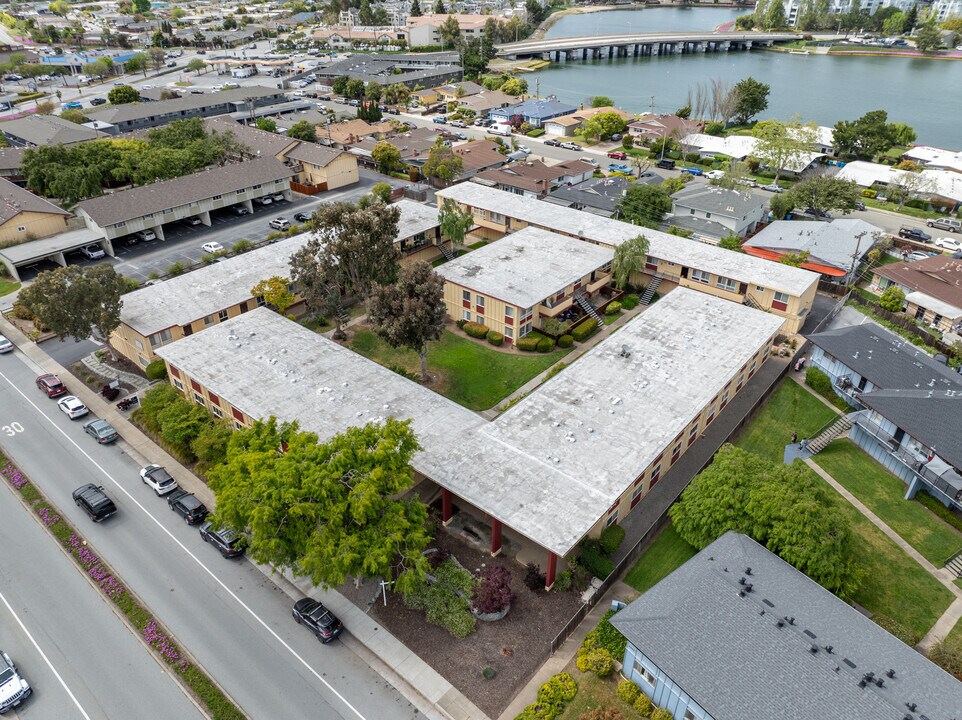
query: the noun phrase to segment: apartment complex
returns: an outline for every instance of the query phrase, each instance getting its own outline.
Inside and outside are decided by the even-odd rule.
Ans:
[[[657,281],[660,293],[673,286],[687,287],[772,313],[782,318],[782,332],[792,334],[800,331],[811,310],[817,289],[818,275],[809,271],[772,262],[650,229],[642,229],[630,224],[489,188],[471,182],[437,191],[438,203],[449,198],[472,213],[476,224],[470,235],[473,240],[494,241],[531,225],[558,234],[613,248],[642,233],[650,241],[645,271],[632,278],[632,283],[644,285]]]

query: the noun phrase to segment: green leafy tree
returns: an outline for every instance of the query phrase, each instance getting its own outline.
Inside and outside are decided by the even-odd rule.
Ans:
[[[639,235],[623,242],[615,248],[612,266],[612,274],[616,287],[620,290],[624,290],[630,282],[631,277],[644,269],[648,257],[649,241],[644,235]]]
[[[738,124],[746,124],[756,115],[764,111],[768,105],[769,85],[758,81],[751,77],[749,77],[738,82],[732,89],[732,102],[733,114]],[[772,6],[782,7],[780,2],[773,2]]]
[[[752,153],[756,158],[775,172],[775,182],[777,183],[782,171],[786,169],[797,171],[801,170],[800,164],[805,154],[812,151],[817,137],[817,130],[814,123],[804,124],[794,119],[788,123],[782,123],[776,120],[759,121],[753,128],[752,135],[759,141]]]
[[[445,146],[439,138],[429,152],[429,156],[422,168],[423,175],[439,184],[448,184],[459,178],[463,170],[463,162],[460,156],[454,153],[450,147]]]
[[[413,1],[410,7],[409,14],[410,17],[419,17],[423,15],[422,10],[420,6],[419,0],[413,0]]]
[[[61,17],[65,17],[70,11],[71,5],[63,0],[56,0],[48,5],[48,9],[53,13]]]
[[[613,134],[622,132],[628,124],[621,115],[614,111],[607,111],[598,113],[584,121],[581,128],[583,136],[587,138],[595,137],[599,137],[604,140],[610,138]]]
[[[778,0],[757,0],[753,15],[753,26],[759,28],[766,28],[766,14],[769,1],[773,2]]]
[[[382,172],[389,173],[403,167],[400,150],[390,142],[382,141],[377,143],[372,150],[371,157],[377,163],[379,168]]]
[[[904,30],[910,32],[913,30],[918,21],[918,7],[914,4],[906,11],[903,26]],[[953,29],[945,25],[943,25],[948,29]],[[962,26],[958,29],[962,30]]]
[[[890,312],[897,313],[902,311],[905,305],[905,293],[901,288],[895,285],[891,285],[884,290],[879,300],[879,305],[884,309]]]
[[[391,200],[392,188],[390,184],[385,182],[378,182],[371,188],[371,196],[385,205],[389,204]]]
[[[448,198],[443,198],[438,217],[442,235],[451,241],[455,256],[459,255],[463,250],[466,234],[474,224],[474,220],[470,211]]]
[[[437,33],[441,41],[443,47],[449,47],[453,48],[459,46],[461,39],[461,30],[457,18],[450,14],[441,24],[437,29]]]
[[[359,21],[361,26],[374,26],[374,17],[369,0],[361,0],[359,8]]]
[[[500,87],[501,91],[508,95],[517,96],[524,94],[528,92],[528,84],[526,79],[518,77],[510,77]]]
[[[270,118],[257,118],[254,123],[257,128],[264,131],[273,133],[276,132],[277,127],[275,119]]]
[[[78,341],[91,337],[109,347],[108,341],[110,334],[120,326],[121,295],[128,289],[124,277],[116,273],[111,265],[99,264],[87,267],[71,265],[40,273],[34,282],[20,291],[19,302],[29,309],[46,326],[62,340],[69,336]]]
[[[150,12],[151,8],[151,4],[150,0],[133,0],[133,7],[136,13],[145,14]]]
[[[267,305],[282,315],[295,303],[295,297],[289,288],[291,282],[286,278],[278,276],[272,276],[258,282],[251,290],[252,297],[262,298]]]
[[[307,142],[317,142],[316,126],[308,121],[301,120],[289,128],[287,135],[291,138]]]
[[[412,265],[401,268],[397,282],[391,285],[382,285],[375,290],[368,308],[368,316],[377,334],[394,348],[405,347],[414,351],[420,357],[422,382],[427,383],[431,380],[427,370],[428,342],[440,339],[444,328],[446,313],[442,299],[444,284],[442,279],[426,262],[419,262]]]
[[[200,58],[194,57],[189,60],[186,66],[187,70],[195,73],[199,73],[207,68],[208,66],[207,62]]]
[[[655,229],[659,228],[664,217],[671,210],[672,204],[671,198],[664,186],[636,183],[629,186],[619,204],[620,219],[635,224]]]
[[[787,21],[782,3],[778,0],[772,0],[767,7],[765,15],[765,28],[771,30],[780,29],[786,27]]]
[[[345,86],[345,95],[350,98],[355,99],[361,99],[364,95],[365,88],[363,80],[357,79],[349,79]]]
[[[858,186],[853,182],[822,174],[816,174],[799,182],[786,193],[796,207],[811,208],[818,212],[823,212],[827,213],[832,210],[839,210],[845,212],[853,211],[860,195]]]
[[[938,49],[942,46],[942,38],[940,33],[934,22],[930,21],[921,26],[917,31],[914,37],[915,44],[918,50],[924,53],[928,53]]]
[[[796,253],[788,253],[782,257],[779,261],[782,264],[798,268],[802,267],[804,263],[808,261],[808,259],[810,254],[808,250]]]
[[[384,98],[386,103],[393,105],[397,105],[406,106],[410,100],[411,90],[407,86],[402,83],[394,83],[386,87]]]
[[[598,95],[590,98],[590,107],[595,108],[606,107],[610,107],[614,106],[614,102],[610,97],[602,95]]]
[[[365,98],[376,103],[381,100],[384,90],[384,89],[379,83],[372,81],[367,84],[365,91]]]
[[[61,119],[78,124],[89,122],[89,118],[85,115],[83,111],[78,109],[68,109],[62,111],[60,115]]]
[[[799,30],[809,31],[818,29],[819,19],[813,0],[805,0],[801,7],[796,26]]]
[[[225,462],[227,446],[233,431],[232,427],[225,422],[221,421],[212,422],[208,421],[200,430],[197,435],[191,442],[190,446],[191,450],[203,467],[207,468]]]
[[[724,249],[745,253],[741,246],[742,239],[737,235],[730,231],[728,235],[720,239],[718,246]]]
[[[746,534],[831,591],[847,598],[857,587],[858,577],[853,560],[853,540],[844,515],[828,497],[820,480],[799,461],[790,466],[770,462],[750,452],[726,444],[716,455],[710,466],[698,474],[669,512],[676,530],[681,537],[698,549],[705,547],[729,530]]]
[[[795,201],[790,193],[775,194],[769,201],[769,208],[774,219],[779,220],[785,219],[788,214],[792,212],[795,206]]]
[[[332,83],[332,89],[335,94],[343,96],[347,94],[347,85],[350,80],[349,76],[344,75],[340,76],[337,76]]]
[[[128,85],[121,85],[111,89],[108,93],[108,101],[113,105],[118,105],[140,102],[140,94],[138,90]]]
[[[900,12],[896,12],[884,20],[882,27],[882,31],[887,35],[901,35],[905,28],[905,22],[906,16]]]
[[[382,423],[350,428],[321,443],[315,434],[300,431],[296,423],[279,425],[273,418],[232,434],[228,445],[225,462],[209,470],[208,478],[217,498],[216,520],[248,537],[248,553],[254,560],[310,578],[313,584],[329,588],[343,584],[349,578],[393,578],[395,591],[407,592],[421,583],[429,567],[422,553],[430,539],[427,529],[427,508],[416,497],[405,498],[415,476],[409,462],[419,446],[409,422],[391,418]]]
[[[444,4],[443,0],[436,0],[433,10],[435,14],[447,14],[447,9]]]
[[[898,140],[915,134],[907,125],[902,129],[893,123],[888,123],[887,113],[883,110],[874,110],[866,113],[855,121],[838,121],[834,128],[834,142],[836,149],[840,152],[870,159],[892,147]]]
[[[147,50],[147,54],[150,65],[154,68],[155,72],[160,70],[163,66],[165,61],[165,51],[160,47],[152,47]]]
[[[124,63],[125,70],[130,73],[142,72],[146,78],[146,71],[149,64],[149,57],[144,53],[136,53]]]

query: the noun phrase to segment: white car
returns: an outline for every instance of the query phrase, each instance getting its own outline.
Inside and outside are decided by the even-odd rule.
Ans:
[[[937,246],[950,251],[952,253],[962,251],[962,240],[958,240],[946,237],[934,238],[934,244]]]
[[[290,228],[290,222],[286,218],[282,217],[277,218],[273,219],[269,222],[269,226],[274,229],[281,230],[286,230]]]
[[[277,193],[273,195],[272,194],[271,199],[275,202],[281,202],[285,201],[285,196],[281,193]]]
[[[268,196],[264,196],[266,197],[257,198],[254,200],[263,206],[266,205],[270,205],[272,202],[272,198]]]
[[[710,180],[724,178],[725,172],[721,170],[713,170],[705,173],[705,177]]]
[[[928,253],[918,251],[913,251],[907,255],[906,262],[912,262],[927,259],[932,256]]]
[[[153,230],[143,230],[136,233],[140,240],[145,241],[145,242],[155,240],[157,236]]]
[[[86,258],[93,260],[99,259],[105,257],[106,254],[100,246],[96,244],[91,244],[81,248],[80,251]]]
[[[527,146],[523,145],[519,145],[516,150],[517,152],[521,152],[527,155],[531,154],[532,151]]]
[[[176,490],[178,487],[177,483],[164,467],[155,464],[151,464],[144,467],[140,472],[140,476],[143,482],[155,491],[157,496],[162,496]]]
[[[772,192],[777,194],[783,192],[783,189],[779,185],[775,183],[769,184],[760,186],[760,189],[765,191]]]
[[[6,338],[2,335],[0,335],[0,354],[11,352],[14,350],[14,345]]]
[[[210,241],[202,245],[202,250],[207,253],[214,254],[224,252],[225,248],[219,243],[215,241]]]
[[[58,406],[69,418],[74,419],[87,415],[89,411],[80,399],[71,395],[64,397],[58,401]]]

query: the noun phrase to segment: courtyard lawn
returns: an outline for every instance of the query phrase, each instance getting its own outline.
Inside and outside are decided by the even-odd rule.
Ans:
[[[571,349],[559,350],[549,353],[508,353],[492,349],[446,330],[439,341],[430,343],[428,354],[428,369],[433,379],[430,388],[471,410],[484,410],[492,407],[530,380],[563,358]],[[359,328],[353,332],[348,345],[358,353],[387,367],[401,369],[420,376],[420,360],[412,350],[392,348],[368,328]]]
[[[670,522],[654,542],[647,548],[627,574],[624,579],[627,584],[642,593],[648,590],[697,553],[696,549],[679,536]]]
[[[0,278],[0,297],[2,297],[16,291],[21,287],[20,283],[4,278]]]
[[[782,462],[784,455],[784,447],[791,442],[792,433],[797,432],[799,440],[809,437],[835,418],[836,414],[794,381],[786,379],[740,435],[736,445],[775,462]]]
[[[572,659],[565,669],[576,681],[578,688],[577,694],[560,715],[557,720],[579,720],[583,714],[598,707],[612,707],[618,709],[624,718],[640,718],[630,705],[618,698],[616,692],[617,684],[620,679],[619,673],[613,673],[612,677],[602,679],[591,673],[581,673],[576,666],[576,660]],[[617,658],[620,662],[624,658]]]
[[[848,440],[838,440],[829,445],[824,451],[815,456],[815,462],[860,500],[924,557],[938,567],[952,555],[962,549],[962,534],[939,519],[918,502],[903,500],[906,487],[902,480],[892,474]]]

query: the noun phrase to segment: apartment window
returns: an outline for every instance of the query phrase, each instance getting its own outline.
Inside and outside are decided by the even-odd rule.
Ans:
[[[755,288],[757,292],[764,292],[765,290],[765,288],[761,286],[756,286],[756,288]]]
[[[513,318],[514,316],[514,308],[509,306],[506,306],[504,311],[505,317],[506,318]]]
[[[135,346],[140,350],[141,350],[145,349],[144,348],[143,342],[142,344],[140,340],[135,339],[134,342]]]
[[[166,329],[149,337],[151,347],[158,347],[166,344],[170,342],[172,337],[170,329]]]
[[[682,443],[678,442],[673,448],[671,457],[670,461],[670,465],[673,465],[677,461],[680,456],[681,452]]]
[[[17,231],[20,232],[24,232],[26,229],[26,227],[21,225],[17,227]]]
[[[786,310],[789,297],[786,293],[780,292],[775,292],[773,301],[772,306],[773,309],[782,310]]]
[[[709,413],[706,419],[706,426],[711,423],[714,418],[715,414],[715,405],[713,404],[709,409]]]
[[[526,322],[519,330],[519,338],[524,336],[531,332],[532,326],[532,322]]]
[[[493,222],[500,224],[505,224],[505,218],[502,214],[492,211],[489,214],[489,219]]]
[[[228,318],[228,312],[225,308],[225,310],[220,310],[218,313],[218,318],[219,322],[225,322]]]
[[[204,323],[205,327],[210,325],[214,323],[214,317],[213,315],[209,315],[204,317]]]
[[[138,359],[139,363],[142,367],[146,367],[149,364],[146,359],[142,355],[138,355]]]
[[[471,314],[470,310],[463,310],[462,313],[462,319],[466,321],[467,322],[469,322],[471,318]]]
[[[723,410],[729,400],[730,392],[726,389],[723,395],[722,395],[720,404],[719,408]]]
[[[242,423],[244,419],[243,413],[242,413],[235,407],[231,406],[231,412],[234,419],[238,421],[238,427],[241,427],[240,423]]]
[[[639,484],[634,490],[631,496],[630,508],[634,508],[636,504],[640,501],[644,491],[644,484]]]
[[[240,422],[239,421],[235,421],[235,429],[240,430],[244,429],[244,425]]]
[[[705,215],[706,219],[711,218],[711,213],[707,211]]]
[[[476,295],[476,306],[481,307],[479,308],[484,308],[485,304],[485,297],[480,295]]]
[[[608,518],[606,522],[606,527],[609,527],[613,525],[617,522],[619,513],[616,509]]]
[[[654,487],[660,479],[661,465],[657,465],[652,472],[651,479],[648,487]]]
[[[212,197],[213,200],[218,200],[222,199],[223,196],[219,194]]]
[[[214,404],[211,408],[212,413],[218,418],[223,418],[223,413],[219,407],[215,405]]]
[[[509,327],[505,327],[503,333],[506,339],[513,339],[514,335],[514,331],[513,328]]]
[[[744,373],[743,373],[739,376],[736,388],[736,392],[741,389],[744,383]]]
[[[685,714],[684,712],[683,720],[698,720],[696,716],[690,709],[686,709]]]
[[[730,292],[737,292],[738,283],[736,281],[729,278],[719,277],[716,283],[716,287],[723,290]]]
[[[267,304],[263,296],[261,296],[256,298],[257,307],[263,307]]]
[[[167,208],[169,209],[164,209],[162,213],[164,215],[172,214],[174,212],[173,208]]]
[[[689,446],[693,443],[697,436],[698,430],[698,425],[696,424],[690,429],[688,439],[688,444]]]
[[[690,215],[694,215],[695,214],[695,210],[694,209],[690,209]]]
[[[194,398],[196,403],[200,405],[206,405],[205,400],[202,395],[198,394],[199,393],[194,393]]]
[[[462,290],[462,299],[467,301],[470,302],[471,298],[471,292],[468,290]]]
[[[749,370],[749,377],[751,377],[754,373],[756,369],[757,365],[757,360],[753,360]]]
[[[691,280],[702,283],[706,284],[710,284],[710,273],[704,271],[698,270],[692,270],[690,276]]]
[[[175,378],[173,381],[174,386],[179,390],[184,390],[184,386],[182,382],[181,382]]]
[[[476,314],[476,322],[479,324],[484,324],[484,316],[480,314]]]

